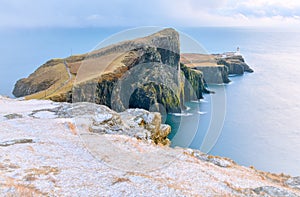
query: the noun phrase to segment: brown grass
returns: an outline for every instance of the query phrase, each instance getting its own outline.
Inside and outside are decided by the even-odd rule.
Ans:
[[[214,56],[214,55],[205,54],[201,54],[185,53],[186,54],[181,54],[180,58],[180,62],[183,63],[188,67],[213,67],[220,66],[222,65],[218,65]]]
[[[52,174],[56,175],[60,172],[58,168],[49,166],[43,166],[39,168],[34,168],[28,169],[25,171],[26,173],[27,171],[28,175],[34,176],[47,175]]]
[[[13,178],[7,177],[5,177],[5,183],[1,185],[0,186],[8,188],[14,188],[13,193],[5,195],[9,197],[16,196],[24,196],[28,197],[35,196],[47,196],[47,194],[42,192],[36,188],[30,185],[21,184],[16,182]]]
[[[42,67],[38,69],[34,75],[34,82],[38,84],[45,80],[45,77],[49,79],[58,79],[55,83],[46,90],[41,91],[34,94],[29,95],[25,97],[26,100],[31,99],[43,99],[48,97],[52,94],[57,91],[58,88],[62,87],[62,84],[69,79],[69,77],[66,69],[64,64],[62,63],[56,65],[55,66],[43,68]]]
[[[69,122],[68,121],[68,126],[72,134],[77,135],[76,128],[76,127],[73,123]]]
[[[116,178],[115,181],[111,184],[114,185],[118,183],[127,182],[131,182],[130,179],[121,177]]]

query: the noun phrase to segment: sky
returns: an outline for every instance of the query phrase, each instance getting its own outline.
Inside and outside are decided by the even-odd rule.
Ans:
[[[210,26],[260,26],[267,27],[271,26],[284,27],[288,26],[293,27],[300,25],[300,0],[146,0],[71,0],[62,1],[60,0],[28,0],[24,1],[16,0],[0,0],[0,28],[25,28],[54,27],[80,27],[143,26],[147,25],[162,26],[180,26],[187,27]]]

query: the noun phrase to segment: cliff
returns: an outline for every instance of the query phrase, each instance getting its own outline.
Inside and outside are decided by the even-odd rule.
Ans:
[[[201,71],[203,73],[203,77],[206,83],[211,84],[221,84],[230,82],[230,81],[228,77],[228,68],[223,65],[221,65],[217,64],[217,61],[213,55],[203,54],[183,53],[185,54],[181,54],[181,58],[180,61],[186,65],[188,67],[192,69]]]
[[[300,196],[300,178],[282,174],[273,174],[242,166],[229,159],[204,154],[196,150],[162,146],[161,142],[165,145],[165,137],[169,131],[167,126],[160,123],[160,115],[142,110],[130,109],[120,113],[115,112],[104,106],[87,103],[56,103],[51,101],[39,100],[18,101],[0,96],[0,196],[162,196]]]
[[[245,62],[244,58],[240,55],[231,54],[231,52],[229,55],[223,54],[220,55],[220,54],[215,55],[216,61],[217,59],[217,64],[226,66],[228,69],[228,74],[239,75],[245,74],[243,73],[246,72],[252,73],[253,71]]]
[[[123,111],[128,108],[142,108],[148,110],[161,104],[168,112],[180,112],[184,107],[183,103],[186,100],[202,98],[202,93],[208,93],[204,86],[204,82],[202,73],[186,68],[182,65],[180,71],[178,71],[180,57],[179,40],[179,35],[175,30],[168,28],[148,36],[118,43],[93,51],[88,54],[73,56],[58,61],[60,66],[65,65],[64,72],[58,71],[67,76],[67,82],[61,83],[62,78],[58,84],[58,73],[55,62],[51,61],[42,66],[27,78],[19,80],[16,84],[13,92],[15,96],[26,96],[26,98],[50,99],[56,101],[80,102],[85,101],[105,105],[117,111]],[[54,72],[53,75],[44,74]]]
[[[67,74],[62,59],[52,59],[54,60],[50,60],[44,64],[40,67],[33,73],[27,78],[22,79],[18,80],[13,91],[14,96],[19,97],[21,97],[27,95],[33,94],[42,90],[45,90],[49,88],[53,85],[57,83],[61,83],[67,79]]]
[[[180,54],[182,55],[180,61],[185,64],[189,68],[202,71],[205,82],[209,84],[221,84],[230,82],[229,75],[242,75],[246,72],[254,72],[245,62],[244,58],[240,55],[234,53],[214,54],[201,54],[189,53]]]

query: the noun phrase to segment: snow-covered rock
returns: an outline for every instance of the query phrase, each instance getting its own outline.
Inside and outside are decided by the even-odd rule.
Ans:
[[[300,190],[300,176],[298,177],[293,177],[289,178],[286,182],[286,184],[293,188]]]
[[[237,165],[237,164],[229,159],[205,155],[201,152],[189,149],[175,148],[159,145],[149,141],[135,138],[128,134],[136,129],[146,130],[152,135],[154,131],[163,131],[164,125],[159,125],[158,115],[140,110],[130,110],[119,114],[106,107],[83,103],[74,104],[62,103],[55,103],[48,101],[20,101],[0,97],[0,145],[0,186],[0,196],[262,196],[271,196],[275,194],[300,196],[300,190],[288,185],[290,177],[281,175],[276,175]],[[89,131],[92,126],[101,126],[111,128],[117,124],[123,132],[110,134],[105,133],[101,134]],[[12,115],[7,118],[8,114],[19,114]]]

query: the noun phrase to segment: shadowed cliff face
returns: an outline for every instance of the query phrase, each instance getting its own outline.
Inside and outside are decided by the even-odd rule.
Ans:
[[[205,85],[204,77],[205,77],[201,71],[189,68],[183,64],[181,62],[181,69],[184,74],[185,78],[186,78],[185,83],[184,90],[185,100],[189,100],[202,99],[203,97],[203,93],[210,93],[210,91],[205,88],[204,83]]]
[[[217,64],[222,65],[224,65],[228,70],[228,74],[239,75],[241,75],[245,73],[243,72],[248,72],[252,73],[253,71],[245,62],[244,58],[240,55],[235,55],[227,57],[219,57],[217,54],[216,56]]]

